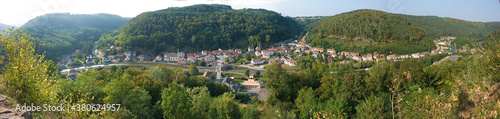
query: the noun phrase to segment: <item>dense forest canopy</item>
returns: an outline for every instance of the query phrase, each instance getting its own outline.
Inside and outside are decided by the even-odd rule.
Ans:
[[[425,51],[429,51],[435,48],[432,41],[444,36],[451,36],[456,37],[457,49],[465,45],[472,45],[478,41],[485,39],[488,34],[494,29],[500,28],[498,23],[489,23],[471,22],[450,18],[443,18],[432,16],[416,16],[393,14],[375,10],[357,10],[350,12],[344,13],[323,19],[315,23],[311,29],[311,34],[309,41],[314,45],[325,47],[333,47],[339,50],[353,51],[363,53],[370,53],[375,51],[386,54],[394,53],[401,54],[406,54]]]
[[[156,53],[167,50],[183,49],[195,51],[233,48],[245,48],[248,46],[256,46],[259,44],[266,45],[274,42],[293,38],[300,30],[299,25],[291,18],[282,16],[278,13],[262,9],[249,9],[233,10],[230,6],[222,5],[195,5],[184,7],[174,7],[162,10],[143,13],[135,17],[128,22],[117,32],[103,36],[98,43],[99,47],[103,47],[109,44],[114,44],[129,49],[134,47],[138,47],[144,49],[151,50]]]
[[[50,14],[39,16],[29,21],[23,25],[23,29],[25,32],[33,37],[36,43],[36,50],[38,54],[46,52],[47,59],[54,59],[63,55],[71,53],[78,49],[85,53],[90,53],[95,41],[97,41],[103,33],[109,32],[122,26],[130,18],[124,18],[116,15],[106,14],[80,14],[58,13]]]

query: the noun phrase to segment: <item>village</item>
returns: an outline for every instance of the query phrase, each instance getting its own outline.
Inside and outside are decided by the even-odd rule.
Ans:
[[[320,55],[330,63],[334,58],[343,59],[340,63],[349,63],[350,61],[363,62],[367,62],[374,61],[379,62],[383,61],[387,62],[391,60],[396,61],[400,61],[406,58],[419,58],[431,55],[453,52],[454,48],[450,48],[455,37],[444,37],[434,41],[437,48],[429,52],[423,52],[419,53],[398,55],[394,54],[386,56],[375,52],[362,55],[356,52],[338,51],[332,48],[328,49],[313,47],[309,44],[303,43],[307,37],[307,35],[300,40],[291,40],[274,43],[274,46],[267,49],[264,49],[258,46],[245,49],[220,49],[211,51],[205,50],[200,52],[188,53],[180,51],[174,52],[163,52],[155,56],[148,56],[144,54],[139,54],[135,51],[127,51],[114,54],[107,54],[102,50],[107,50],[114,49],[119,50],[123,47],[116,47],[111,45],[108,49],[95,49],[92,55],[88,56],[85,61],[86,65],[105,64],[136,63],[160,63],[183,66],[191,64],[196,64],[202,67],[212,67],[213,71],[206,71],[200,76],[205,77],[215,82],[224,84],[233,89],[234,92],[247,92],[252,96],[259,96],[259,99],[266,99],[267,91],[261,89],[263,85],[258,79],[259,76],[254,73],[247,75],[247,80],[236,79],[228,76],[222,77],[223,70],[229,66],[237,66],[249,69],[261,71],[265,71],[264,65],[276,62],[285,66],[296,67],[298,62],[291,56],[302,56],[306,54],[311,54],[315,59]],[[61,59],[58,63],[58,66],[65,67],[70,66],[75,64],[75,59],[69,57],[75,57],[78,51],[70,55],[63,55]],[[74,80],[78,74],[78,70],[69,70],[67,76],[70,80]],[[251,56],[251,60],[247,61],[241,58],[243,54]],[[459,49],[458,52],[465,52],[467,49]],[[235,80],[239,80],[241,84],[234,84]],[[142,66],[136,66],[139,70],[143,68]],[[97,59],[101,62],[96,62]]]

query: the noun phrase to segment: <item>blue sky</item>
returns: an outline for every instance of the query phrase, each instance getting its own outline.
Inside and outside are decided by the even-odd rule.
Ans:
[[[0,11],[0,23],[12,25],[21,25],[25,23],[29,20],[37,16],[49,13],[62,13],[85,14],[103,13],[116,14],[125,17],[133,17],[143,12],[149,11],[153,11],[170,7],[178,7],[187,6],[195,4],[222,4],[231,5],[234,9],[251,8],[261,8],[275,11],[287,16],[332,16],[341,13],[359,9],[374,9],[394,13],[431,16],[448,17],[461,19],[469,21],[478,21],[483,22],[500,21],[500,1],[494,0],[137,0],[133,1],[121,0],[1,0]]]

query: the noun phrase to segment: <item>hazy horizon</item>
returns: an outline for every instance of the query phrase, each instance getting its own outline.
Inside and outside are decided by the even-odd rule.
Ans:
[[[433,16],[454,18],[468,21],[479,22],[496,22],[500,21],[500,1],[478,1],[456,0],[441,0],[437,1],[425,0],[378,0],[374,1],[364,0],[352,0],[348,1],[332,0],[313,0],[309,1],[293,0],[200,0],[174,0],[158,1],[154,0],[136,1],[116,1],[112,0],[108,1],[89,0],[85,1],[73,0],[47,0],[43,1],[31,0],[19,0],[17,1],[5,1],[6,6],[0,8],[1,11],[15,11],[13,12],[4,12],[0,13],[0,23],[10,25],[19,26],[38,16],[51,13],[91,14],[95,14],[102,13],[118,15],[124,17],[134,17],[141,13],[149,11],[154,11],[164,9],[171,7],[182,7],[197,4],[222,4],[229,5],[234,9],[253,8],[258,9],[260,8],[275,11],[285,16],[295,17],[302,16],[332,16],[342,13],[360,9],[373,9],[391,13],[422,16]]]

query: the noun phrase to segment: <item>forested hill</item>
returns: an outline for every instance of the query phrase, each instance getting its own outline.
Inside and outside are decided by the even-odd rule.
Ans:
[[[358,10],[351,12],[343,13],[338,15],[327,18],[325,18],[314,24],[313,31],[317,34],[319,34],[327,36],[332,35],[351,38],[358,37],[370,38],[376,41],[384,41],[390,39],[419,39],[427,33],[424,30],[409,23],[409,22],[405,17],[400,15],[390,14],[384,12],[373,10]]]
[[[5,24],[0,23],[0,32],[3,32],[3,30],[6,30],[7,32],[8,28],[12,28],[13,27]]]
[[[468,44],[472,44],[482,39],[486,38],[489,33],[494,29],[499,28],[498,23],[490,23],[470,22],[462,20],[450,18],[443,18],[432,16],[414,16],[397,14],[393,14],[375,10],[356,10],[325,18],[315,23],[311,29],[312,34],[308,39],[315,45],[325,47],[334,47],[340,50],[344,50],[365,53],[376,51],[387,54],[392,53],[404,54],[424,51],[428,51],[434,48],[432,41],[443,36],[453,36],[457,37],[457,47],[460,48],[464,45]]]
[[[135,17],[128,22],[118,31],[112,34],[107,35],[98,42],[99,46],[103,47],[108,44],[113,44],[124,47],[126,49],[137,47],[148,50],[151,50],[156,53],[166,50],[171,50],[179,49],[188,51],[211,50],[219,48],[245,48],[250,45],[255,46],[262,43],[262,45],[295,37],[300,30],[299,25],[291,18],[282,16],[278,13],[262,9],[249,9],[233,10],[230,6],[222,5],[195,5],[184,7],[174,7],[162,10],[143,13]]]
[[[58,13],[53,14],[48,14],[36,17],[23,25],[23,31],[33,37],[37,45],[36,49],[38,54],[45,52],[47,59],[55,59],[56,57],[73,52],[77,49],[81,49],[81,52],[90,53],[95,41],[97,41],[101,35],[116,29],[120,27],[131,18],[124,18],[116,15],[106,14],[80,14]]]

